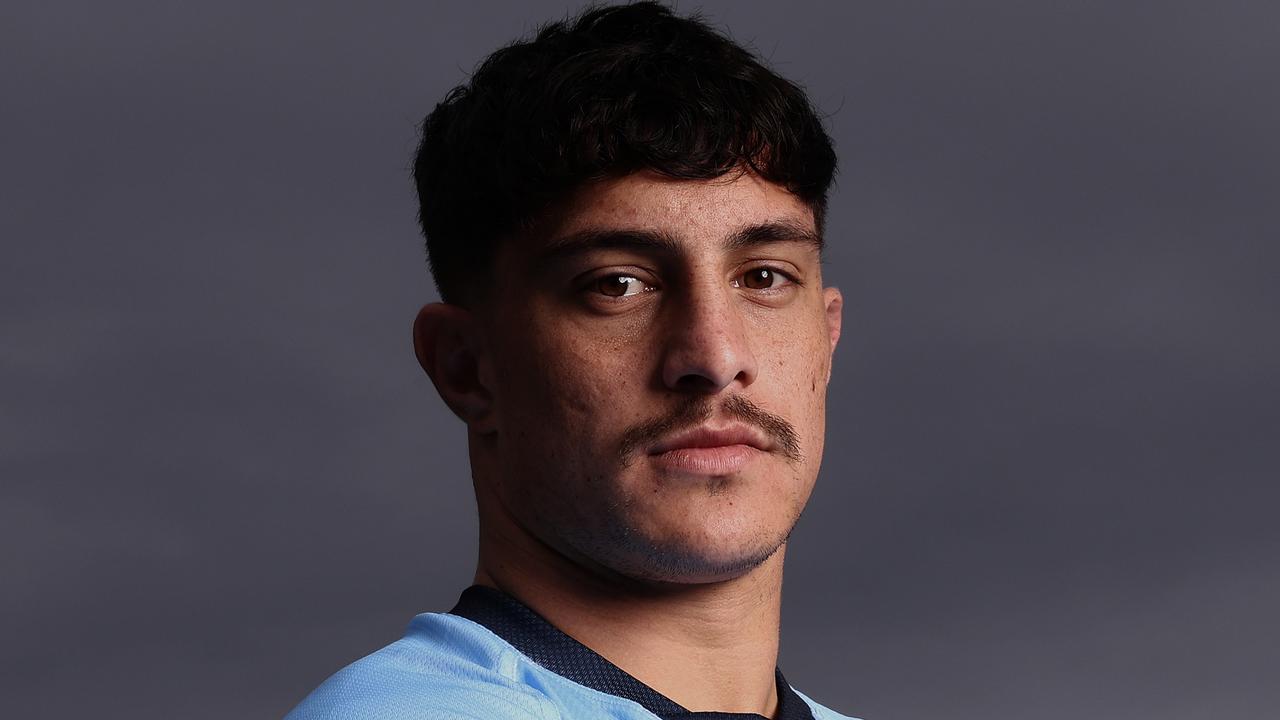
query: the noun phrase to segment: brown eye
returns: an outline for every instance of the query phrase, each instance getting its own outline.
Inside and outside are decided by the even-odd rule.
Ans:
[[[611,275],[598,279],[594,285],[596,291],[603,295],[610,297],[622,297],[637,294],[645,289],[644,284],[636,277],[624,275]]]
[[[750,289],[767,289],[774,286],[777,276],[775,272],[767,268],[756,268],[745,273],[742,278],[742,285]]]

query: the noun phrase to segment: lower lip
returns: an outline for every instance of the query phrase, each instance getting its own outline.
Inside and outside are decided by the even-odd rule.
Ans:
[[[689,448],[679,448],[652,456],[654,463],[661,469],[672,472],[712,476],[728,475],[740,470],[762,452],[751,446],[739,444],[724,446]]]

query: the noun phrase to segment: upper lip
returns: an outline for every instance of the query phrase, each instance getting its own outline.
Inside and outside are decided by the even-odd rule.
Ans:
[[[651,454],[656,455],[674,450],[688,448],[706,448],[736,445],[747,445],[763,451],[771,450],[771,444],[763,432],[751,426],[739,423],[720,428],[702,426],[674,433],[664,438],[651,448]]]

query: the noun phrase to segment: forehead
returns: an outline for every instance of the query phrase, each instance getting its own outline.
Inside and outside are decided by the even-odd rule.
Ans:
[[[578,190],[552,216],[542,236],[548,240],[586,231],[618,229],[660,229],[672,236],[688,240],[719,240],[744,227],[769,223],[779,223],[803,228],[816,234],[813,212],[805,203],[785,189],[750,172],[733,172],[719,178],[691,180],[669,178],[650,171],[645,171],[592,183]]]

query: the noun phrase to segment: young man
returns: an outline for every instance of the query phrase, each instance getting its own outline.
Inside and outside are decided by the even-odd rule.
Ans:
[[[752,55],[697,20],[677,17],[658,4],[598,8],[496,52],[426,118],[415,167],[430,261],[444,302],[423,307],[413,328],[417,356],[446,404],[466,425],[481,526],[476,581],[451,612],[418,615],[404,638],[338,672],[291,713],[292,720],[448,718],[842,718],[793,691],[776,668],[785,543],[816,481],[823,447],[826,390],[840,328],[841,295],[824,284],[819,267],[826,194],[836,166],[830,141],[801,89],[765,69]]]

